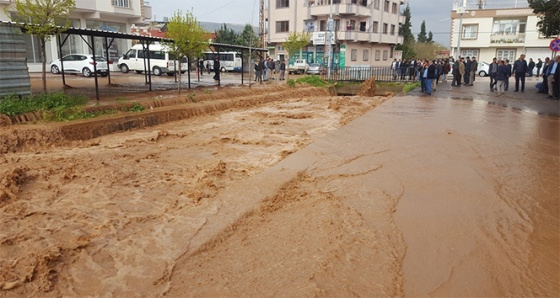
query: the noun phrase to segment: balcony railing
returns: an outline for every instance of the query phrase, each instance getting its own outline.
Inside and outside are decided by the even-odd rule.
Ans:
[[[514,34],[510,33],[493,33],[490,38],[490,42],[493,44],[505,44],[520,43],[524,43],[525,41],[525,33],[518,33]]]
[[[413,68],[407,68],[396,70],[394,70],[389,67],[359,67],[351,66],[349,67],[341,68],[333,67],[330,79],[336,81],[366,81],[373,77],[378,81],[393,81],[412,82],[416,80],[417,74],[417,70]],[[323,79],[328,79],[326,71],[325,73],[320,74]]]
[[[341,0],[337,1],[333,1],[332,8],[332,13],[336,15],[343,15],[366,16],[371,16],[371,10],[367,5],[367,1],[359,0]],[[310,0],[304,3],[304,5],[309,7],[309,12],[311,16],[322,16],[329,15],[331,10],[329,0]]]

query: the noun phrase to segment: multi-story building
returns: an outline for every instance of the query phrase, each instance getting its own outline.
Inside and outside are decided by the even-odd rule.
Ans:
[[[406,2],[402,0],[269,0],[267,8],[267,30],[266,39],[267,45],[276,59],[283,60],[287,54],[283,45],[290,32],[308,32],[316,37],[311,39],[309,44],[302,53],[303,57],[299,57],[299,53],[292,53],[289,59],[303,58],[310,62],[325,62],[325,38],[316,38],[322,36],[326,36],[328,18],[332,11],[334,26],[333,64],[340,67],[351,66],[389,66],[392,61],[395,46],[402,43],[402,38],[398,33],[400,23],[404,22],[400,6]]]
[[[132,24],[143,23],[145,19],[151,19],[152,12],[149,3],[142,0],[75,0],[76,7],[71,12],[69,17],[71,26],[77,28],[97,29],[102,30],[130,33]],[[39,44],[37,38],[26,35],[27,55],[29,71],[41,71],[41,64]],[[91,53],[89,46],[80,36],[70,35],[63,47],[63,55],[74,53]],[[116,60],[131,46],[132,41],[123,39],[115,39],[109,48],[110,55],[109,59]],[[46,47],[47,63],[58,58],[59,58],[58,43],[57,38],[53,37],[48,43]],[[18,13],[12,9],[13,0],[0,0],[0,21],[10,21],[11,17],[3,12],[6,7],[8,15]],[[99,38],[95,51],[97,55],[105,56],[103,49],[104,39]]]
[[[539,33],[537,27],[538,17],[534,14],[532,9],[527,7],[519,8],[489,9],[478,9],[474,7],[462,14],[462,22],[461,26],[461,15],[453,10],[452,15],[451,42],[452,56],[470,57],[475,56],[480,61],[491,62],[493,58],[515,60],[522,54],[526,54],[526,59],[532,58],[536,63],[538,58],[551,57],[550,43],[553,38],[546,38]],[[457,52],[460,47],[460,53]]]

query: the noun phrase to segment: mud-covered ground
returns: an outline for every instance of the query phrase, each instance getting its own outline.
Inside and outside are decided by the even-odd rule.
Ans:
[[[385,281],[381,270],[400,272],[395,260],[403,257],[403,252],[382,250],[380,237],[364,226],[364,219],[353,209],[340,204],[332,194],[320,192],[312,186],[321,182],[302,174],[289,181],[270,181],[271,188],[261,186],[257,189],[269,198],[264,203],[248,204],[244,215],[224,220],[225,229],[218,227],[214,232],[229,245],[217,245],[216,237],[198,241],[200,228],[208,224],[207,218],[224,205],[240,206],[244,204],[244,197],[236,197],[225,203],[216,204],[217,198],[225,201],[232,188],[241,187],[239,182],[263,172],[286,157],[382,103],[387,97],[331,97],[324,89],[316,89],[315,96],[301,96],[298,89],[283,89],[279,100],[253,101],[249,104],[152,127],[117,133],[83,141],[66,141],[57,134],[60,125],[40,124],[16,127],[19,135],[28,130],[33,146],[19,146],[0,156],[0,276],[0,296],[86,296],[109,295],[123,296],[184,295],[278,295],[283,296],[325,294],[392,296],[402,294],[402,281],[388,276]],[[358,276],[378,275],[379,285],[372,286]],[[354,273],[350,264],[369,263]],[[254,88],[255,96],[269,92],[266,88]],[[349,284],[345,289],[334,285],[341,282]],[[54,138],[38,143],[35,138]],[[390,203],[379,210],[392,210]],[[387,226],[387,237],[394,233]],[[310,229],[321,233],[308,235]],[[281,182],[279,190],[271,186]],[[15,125],[2,130],[16,130]],[[238,231],[233,238],[228,231]],[[337,266],[351,271],[337,271]]]

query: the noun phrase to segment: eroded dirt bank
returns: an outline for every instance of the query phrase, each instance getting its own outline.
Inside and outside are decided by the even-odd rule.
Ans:
[[[117,133],[83,141],[69,141],[62,133],[61,125],[41,125],[9,128],[10,132],[17,131],[28,140],[43,139],[27,146],[24,142],[3,142],[7,152],[0,157],[0,225],[0,296],[38,295],[42,296],[135,295],[139,293],[150,296],[166,293],[190,293],[190,288],[172,287],[183,274],[188,274],[201,258],[187,258],[191,254],[207,256],[206,250],[227,230],[250,229],[259,233],[282,223],[281,235],[269,235],[248,246],[241,245],[238,252],[257,256],[263,266],[270,255],[284,256],[303,253],[315,269],[301,272],[301,277],[314,278],[319,288],[312,290],[306,281],[292,293],[328,293],[336,278],[355,279],[351,270],[353,262],[368,262],[367,270],[380,278],[374,290],[366,286],[366,281],[356,281],[357,287],[348,288],[346,293],[399,295],[402,281],[398,277],[400,252],[391,252],[393,245],[384,245],[385,240],[370,227],[364,226],[365,219],[350,207],[342,208],[335,195],[313,189],[315,184],[325,182],[302,175],[281,175],[264,184],[250,182],[240,183],[273,166],[286,157],[383,102],[386,97],[332,97],[315,90],[316,97],[297,89],[282,94],[256,94],[252,101],[240,101],[230,107],[180,121],[127,132]],[[246,189],[254,187],[269,198],[266,204],[235,202],[241,198],[227,198],[228,191],[244,184]],[[278,244],[279,251],[264,252],[261,245],[269,241],[286,241],[296,230],[301,240],[298,251]],[[229,203],[232,209],[245,208],[242,216],[232,213],[231,218],[218,215],[226,228],[208,229],[210,218]],[[317,227],[326,224],[333,226],[310,239],[302,226]],[[373,270],[388,267],[397,275],[390,278]],[[349,268],[332,276],[333,264],[340,263]],[[293,271],[289,265],[277,274],[289,278]],[[200,295],[207,295],[219,287],[208,286]],[[396,233],[388,218],[387,233]],[[391,198],[386,209],[390,210],[396,201]],[[310,215],[317,210],[323,210],[323,216]],[[292,209],[302,210],[299,214],[289,215]],[[210,249],[210,259],[212,254],[228,255]],[[238,291],[252,288],[248,283]],[[353,251],[353,258],[342,252]],[[356,243],[367,244],[362,247],[354,247]],[[239,270],[231,263],[233,273]]]

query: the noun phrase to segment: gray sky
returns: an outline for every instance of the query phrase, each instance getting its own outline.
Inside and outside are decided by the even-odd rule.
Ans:
[[[153,17],[160,21],[165,17],[171,17],[175,11],[180,10],[184,12],[191,10],[199,21],[222,22],[237,24],[251,24],[258,27],[258,22],[259,0],[149,0],[153,10]],[[411,8],[413,28],[412,29],[414,35],[416,36],[420,30],[420,25],[424,19],[426,22],[427,31],[431,31],[434,35],[434,40],[447,47],[449,46],[450,36],[450,16],[454,0],[407,0]],[[512,3],[526,4],[526,0],[485,0],[500,8],[501,7],[512,5]],[[479,0],[467,0],[470,5],[471,5]]]

